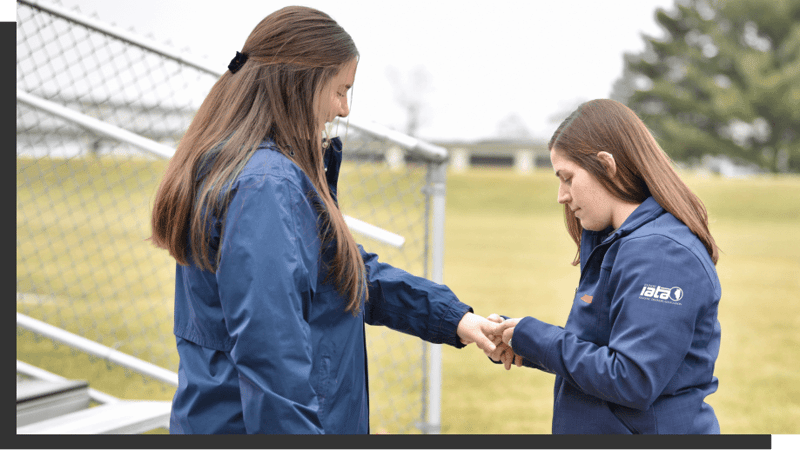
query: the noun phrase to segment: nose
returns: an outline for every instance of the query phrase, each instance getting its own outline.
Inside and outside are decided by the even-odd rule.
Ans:
[[[340,99],[339,106],[339,111],[337,115],[338,116],[343,118],[348,116],[350,111],[348,104],[347,97],[345,96]]]
[[[564,204],[568,203],[570,199],[569,192],[567,188],[564,184],[565,183],[560,183],[558,192],[557,197],[557,202],[560,204]]]

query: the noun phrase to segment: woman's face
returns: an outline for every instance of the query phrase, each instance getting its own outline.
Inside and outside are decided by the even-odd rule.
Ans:
[[[331,122],[337,117],[346,117],[349,113],[349,108],[347,100],[347,93],[353,84],[357,65],[357,60],[355,58],[343,66],[340,70],[321,90],[317,105],[317,116],[319,119],[319,128],[320,134],[324,129],[326,123]]]
[[[552,165],[556,175],[560,181],[557,199],[558,203],[567,205],[572,211],[584,229],[594,231],[601,231],[612,225],[616,228],[620,225],[614,223],[614,212],[617,201],[597,180],[594,176],[574,162],[564,157],[555,147],[550,153]]]

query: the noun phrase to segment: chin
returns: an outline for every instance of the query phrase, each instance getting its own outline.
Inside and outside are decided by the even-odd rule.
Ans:
[[[596,224],[587,224],[582,221],[579,220],[580,223],[583,229],[596,232],[602,231],[607,228],[607,226],[603,226]]]

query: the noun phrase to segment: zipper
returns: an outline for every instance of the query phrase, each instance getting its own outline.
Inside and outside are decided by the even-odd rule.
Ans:
[[[588,257],[586,263],[582,265],[584,268],[589,266],[589,263],[594,256],[598,253],[601,247],[610,247],[611,244],[617,240],[615,239],[611,239],[609,240],[603,240],[598,244],[594,246]],[[586,270],[582,270],[579,280],[579,284],[575,294],[577,295],[577,291],[583,280]]]

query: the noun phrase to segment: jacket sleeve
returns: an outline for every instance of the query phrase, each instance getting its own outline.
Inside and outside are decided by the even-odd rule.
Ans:
[[[615,268],[610,274],[607,288],[612,296],[609,318],[612,326],[608,345],[600,345],[581,339],[573,333],[530,317],[525,317],[517,324],[512,340],[513,350],[534,364],[560,375],[587,394],[622,405],[644,411],[655,401],[678,371],[691,347],[698,318],[707,311],[714,295],[714,285],[699,259],[684,246],[664,236],[651,236],[631,240],[622,244],[616,257]],[[684,296],[678,301],[673,300],[663,289],[658,299],[642,296],[646,286],[681,287]]]
[[[385,263],[379,262],[377,255],[367,252],[359,245],[366,268],[369,294],[369,298],[365,305],[365,321],[371,325],[383,325],[398,331],[416,336],[426,341],[437,344],[446,344],[459,348],[464,347],[457,335],[458,323],[467,312],[473,312],[471,307],[461,302],[448,287],[414,275]]]
[[[217,272],[220,297],[227,329],[234,343],[230,356],[238,371],[245,427],[248,433],[315,434],[324,432],[318,414],[318,400],[310,381],[312,366],[312,350],[309,326],[306,319],[310,300],[310,286],[315,285],[319,247],[316,231],[316,214],[306,195],[293,183],[268,176],[240,178],[238,188],[233,192],[224,226],[220,262]]]

